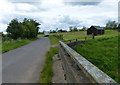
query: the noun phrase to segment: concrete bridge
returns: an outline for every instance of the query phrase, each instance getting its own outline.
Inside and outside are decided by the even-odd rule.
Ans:
[[[68,83],[94,83],[100,85],[106,84],[110,84],[110,85],[112,84],[119,85],[119,84],[106,74],[90,62],[75,51],[71,48],[72,45],[72,48],[75,44],[79,44],[84,42],[86,41],[78,41],[72,42],[69,40],[71,43],[67,43],[66,45],[63,41],[58,42],[60,43],[59,46],[59,55],[62,61],[62,65],[65,73],[64,76],[65,74],[65,79],[66,79]]]

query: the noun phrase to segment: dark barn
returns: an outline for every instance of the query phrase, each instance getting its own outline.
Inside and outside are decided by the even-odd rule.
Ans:
[[[97,36],[95,35],[100,35],[104,34],[104,29],[102,27],[98,26],[91,26],[87,31],[87,35],[95,34],[93,35]]]

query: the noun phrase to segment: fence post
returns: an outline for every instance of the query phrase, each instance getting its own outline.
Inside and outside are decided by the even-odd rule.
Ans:
[[[63,40],[63,35],[61,33],[61,40]]]
[[[87,37],[85,37],[85,40],[87,40]]]
[[[61,35],[59,35],[60,39],[61,41]]]
[[[62,41],[63,39],[63,34],[62,36]]]
[[[93,32],[92,37],[93,40],[95,37]]]

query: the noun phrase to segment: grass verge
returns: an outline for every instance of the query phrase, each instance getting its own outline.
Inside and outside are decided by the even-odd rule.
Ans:
[[[52,83],[53,69],[52,70],[53,62],[53,56],[58,53],[58,47],[53,47],[55,48],[51,47],[50,50],[46,55],[46,59],[44,67],[40,75],[39,83]]]
[[[74,49],[84,57],[99,68],[104,72],[109,75],[109,76],[115,80],[120,83],[120,75],[118,73],[118,69],[120,69],[120,66],[118,66],[120,63],[118,60],[118,59],[120,56],[119,54],[118,56],[118,36],[114,37],[108,38],[102,38],[86,42],[82,44],[76,46]]]
[[[56,45],[59,44],[59,39],[53,36],[49,36],[48,38],[50,39],[52,45]]]
[[[2,53],[5,53],[6,52],[14,49],[27,44],[37,39],[23,39],[23,40],[9,41],[2,42]]]
[[[44,34],[38,34],[38,37],[44,37]]]

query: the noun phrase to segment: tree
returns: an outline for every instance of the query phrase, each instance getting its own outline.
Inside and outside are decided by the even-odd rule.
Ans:
[[[57,31],[55,30],[50,30],[50,33],[57,33]]]
[[[117,29],[120,29],[120,25],[119,23]]]
[[[60,30],[57,31],[59,32],[67,32],[67,30],[60,29]]]
[[[70,26],[69,28],[70,32],[74,31],[78,31],[77,27],[75,25],[74,27]]]
[[[69,27],[70,32],[72,32],[72,26]]]
[[[23,23],[22,23],[22,28],[24,30],[23,32],[23,37],[27,37],[27,38],[34,38],[37,37],[38,31],[39,29],[38,26],[41,24],[37,23],[37,22],[31,19],[28,19],[26,18],[23,20]],[[24,29],[25,29],[25,30]]]
[[[13,19],[9,24],[7,30],[6,30],[11,38],[15,39],[22,38],[28,38],[28,39],[32,38],[36,38],[38,33],[39,28],[40,29],[38,26],[42,24],[40,24],[34,20],[32,19],[30,19],[24,18],[23,22],[18,22],[18,20],[17,19]]]
[[[86,29],[86,27],[84,25],[83,28],[80,30],[85,31]]]
[[[117,29],[117,25],[116,21],[108,21],[106,24],[106,29]]]
[[[20,24],[17,19],[13,19],[9,24],[7,30],[6,30],[9,36],[10,37],[14,39],[16,39],[20,37],[21,33],[21,29]]]
[[[0,40],[5,41],[10,40],[10,37],[9,39],[8,34],[4,34],[3,32],[0,32],[0,36],[1,34],[0,39],[2,36],[2,40],[1,38]]]
[[[57,27],[55,31],[56,31],[57,33],[58,29]]]
[[[73,31],[78,31],[77,27],[75,26],[73,29]]]

